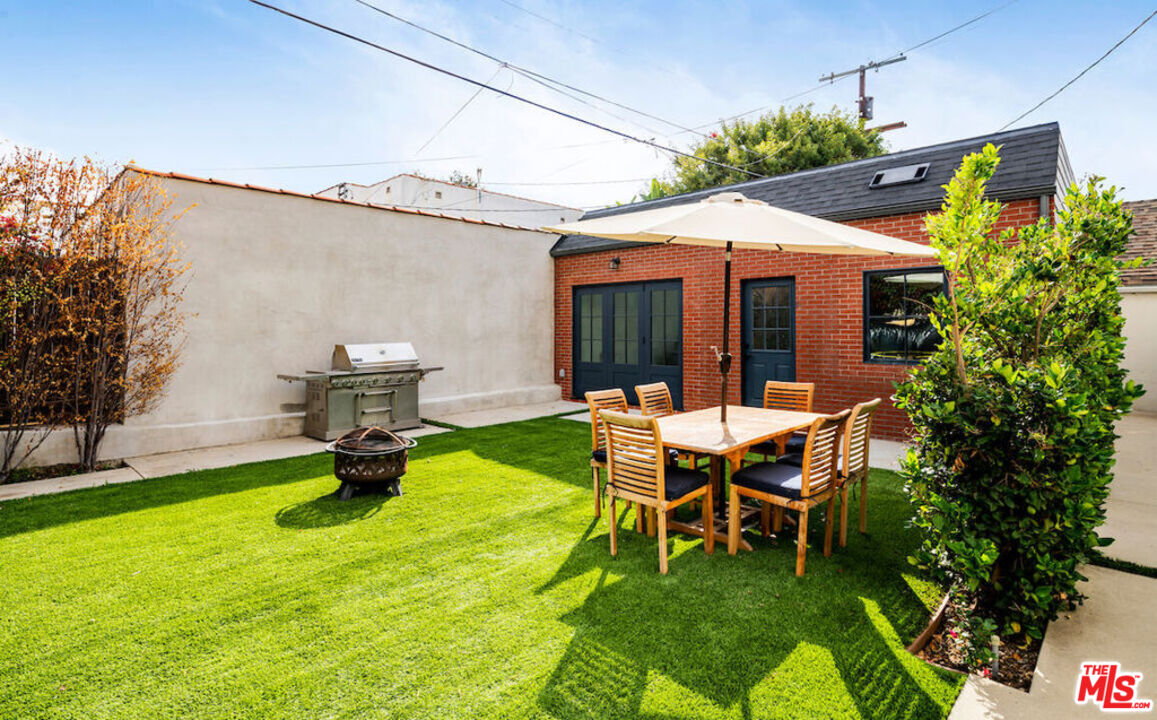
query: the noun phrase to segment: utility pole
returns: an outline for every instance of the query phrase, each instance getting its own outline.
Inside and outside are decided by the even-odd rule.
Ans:
[[[831,73],[819,79],[820,82],[833,82],[838,79],[855,74],[859,74],[858,117],[865,122],[873,119],[873,112],[874,98],[866,95],[866,74],[869,69],[879,71],[880,68],[908,59],[903,55],[898,56],[884,61],[875,61],[862,65],[857,68],[837,73]],[[874,128],[881,132],[906,126],[905,122],[897,122]]]

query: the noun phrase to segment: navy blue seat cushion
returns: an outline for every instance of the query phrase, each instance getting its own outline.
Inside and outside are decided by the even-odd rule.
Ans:
[[[803,461],[803,452],[795,452],[786,454],[777,458],[775,463],[789,465],[797,467],[802,467]]]
[[[592,459],[597,462],[606,464],[607,460],[606,450],[596,450],[592,452]],[[678,459],[678,451],[673,449],[668,449],[668,457],[667,464],[672,465],[676,464]]]
[[[797,453],[802,454],[806,446],[806,434],[794,434],[786,441],[786,453]],[[772,456],[777,454],[778,450],[776,444],[772,441],[765,441],[752,446],[749,451],[753,453]]]
[[[674,466],[668,466],[665,471],[665,494],[667,500],[672,500],[687,494],[710,483],[709,475],[705,472]]]
[[[748,452],[768,456],[774,456],[778,453],[778,449],[775,443],[771,441],[765,441],[756,444],[751,447]]]
[[[806,433],[800,434],[798,433],[791,436],[786,443],[785,450],[786,453],[798,453],[802,455],[806,447],[807,435]]]
[[[747,488],[769,494],[773,494],[795,500],[801,499],[802,477],[802,468],[788,465],[778,462],[772,462],[754,464],[741,469],[732,475],[731,483],[740,487]]]

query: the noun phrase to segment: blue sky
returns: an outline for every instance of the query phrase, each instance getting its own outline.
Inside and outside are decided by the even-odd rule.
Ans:
[[[0,42],[8,62],[0,88],[0,138],[69,156],[88,154],[103,159],[311,192],[344,180],[367,183],[407,170],[439,176],[482,167],[484,183],[495,189],[583,207],[629,199],[642,183],[574,185],[504,183],[581,183],[649,177],[670,165],[665,155],[484,92],[418,155],[418,151],[475,89],[239,0],[123,0],[113,3],[0,1]],[[373,0],[377,5],[522,65],[690,127],[766,105],[816,85],[820,75],[890,56],[999,4],[907,2],[581,2],[577,0],[510,0],[554,22],[543,21],[503,0],[453,1]],[[904,119],[910,127],[887,135],[893,150],[985,134],[998,129],[1070,79],[1154,9],[1151,3],[1021,0],[869,77],[878,123]],[[1157,197],[1157,145],[1151,138],[1157,110],[1157,18],[1082,80],[1016,126],[1059,120],[1076,172],[1104,174],[1130,199]],[[352,0],[274,0],[279,5],[472,77],[492,84],[632,133],[686,149],[691,136],[638,117],[644,128],[551,93],[493,64],[366,9]],[[855,79],[801,97],[822,109],[855,107]],[[263,166],[400,161],[359,167],[271,170]]]

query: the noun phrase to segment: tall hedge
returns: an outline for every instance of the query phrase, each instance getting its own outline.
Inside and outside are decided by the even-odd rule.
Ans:
[[[926,224],[949,278],[949,294],[937,301],[931,317],[943,340],[937,351],[897,389],[896,402],[911,418],[916,440],[902,467],[924,542],[912,561],[936,573],[969,597],[977,617],[992,621],[1002,634],[1039,638],[1058,611],[1081,599],[1076,586],[1093,549],[1112,541],[1098,536],[1114,465],[1114,426],[1142,392],[1121,369],[1124,344],[1119,288],[1120,255],[1133,225],[1112,187],[1105,189],[1097,178],[1068,190],[1054,219],[1000,234],[993,233],[1003,206],[984,197],[985,186],[1000,162],[997,148],[990,145],[965,159],[948,188],[942,212],[928,217]]]

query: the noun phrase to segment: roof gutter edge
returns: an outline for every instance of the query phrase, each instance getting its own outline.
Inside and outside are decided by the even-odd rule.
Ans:
[[[863,211],[849,211],[821,214],[815,216],[825,220],[840,222],[873,218],[879,218],[916,212],[937,210],[941,207],[942,199],[872,208],[870,214]],[[616,240],[608,240],[597,245],[572,248],[561,247],[567,236],[560,236],[550,251],[550,255],[555,258],[629,248],[647,246],[653,244]],[[995,199],[1003,202],[1027,199],[1038,199],[1043,195],[1055,195],[1058,188],[1054,185],[1040,185],[1002,193]]]

